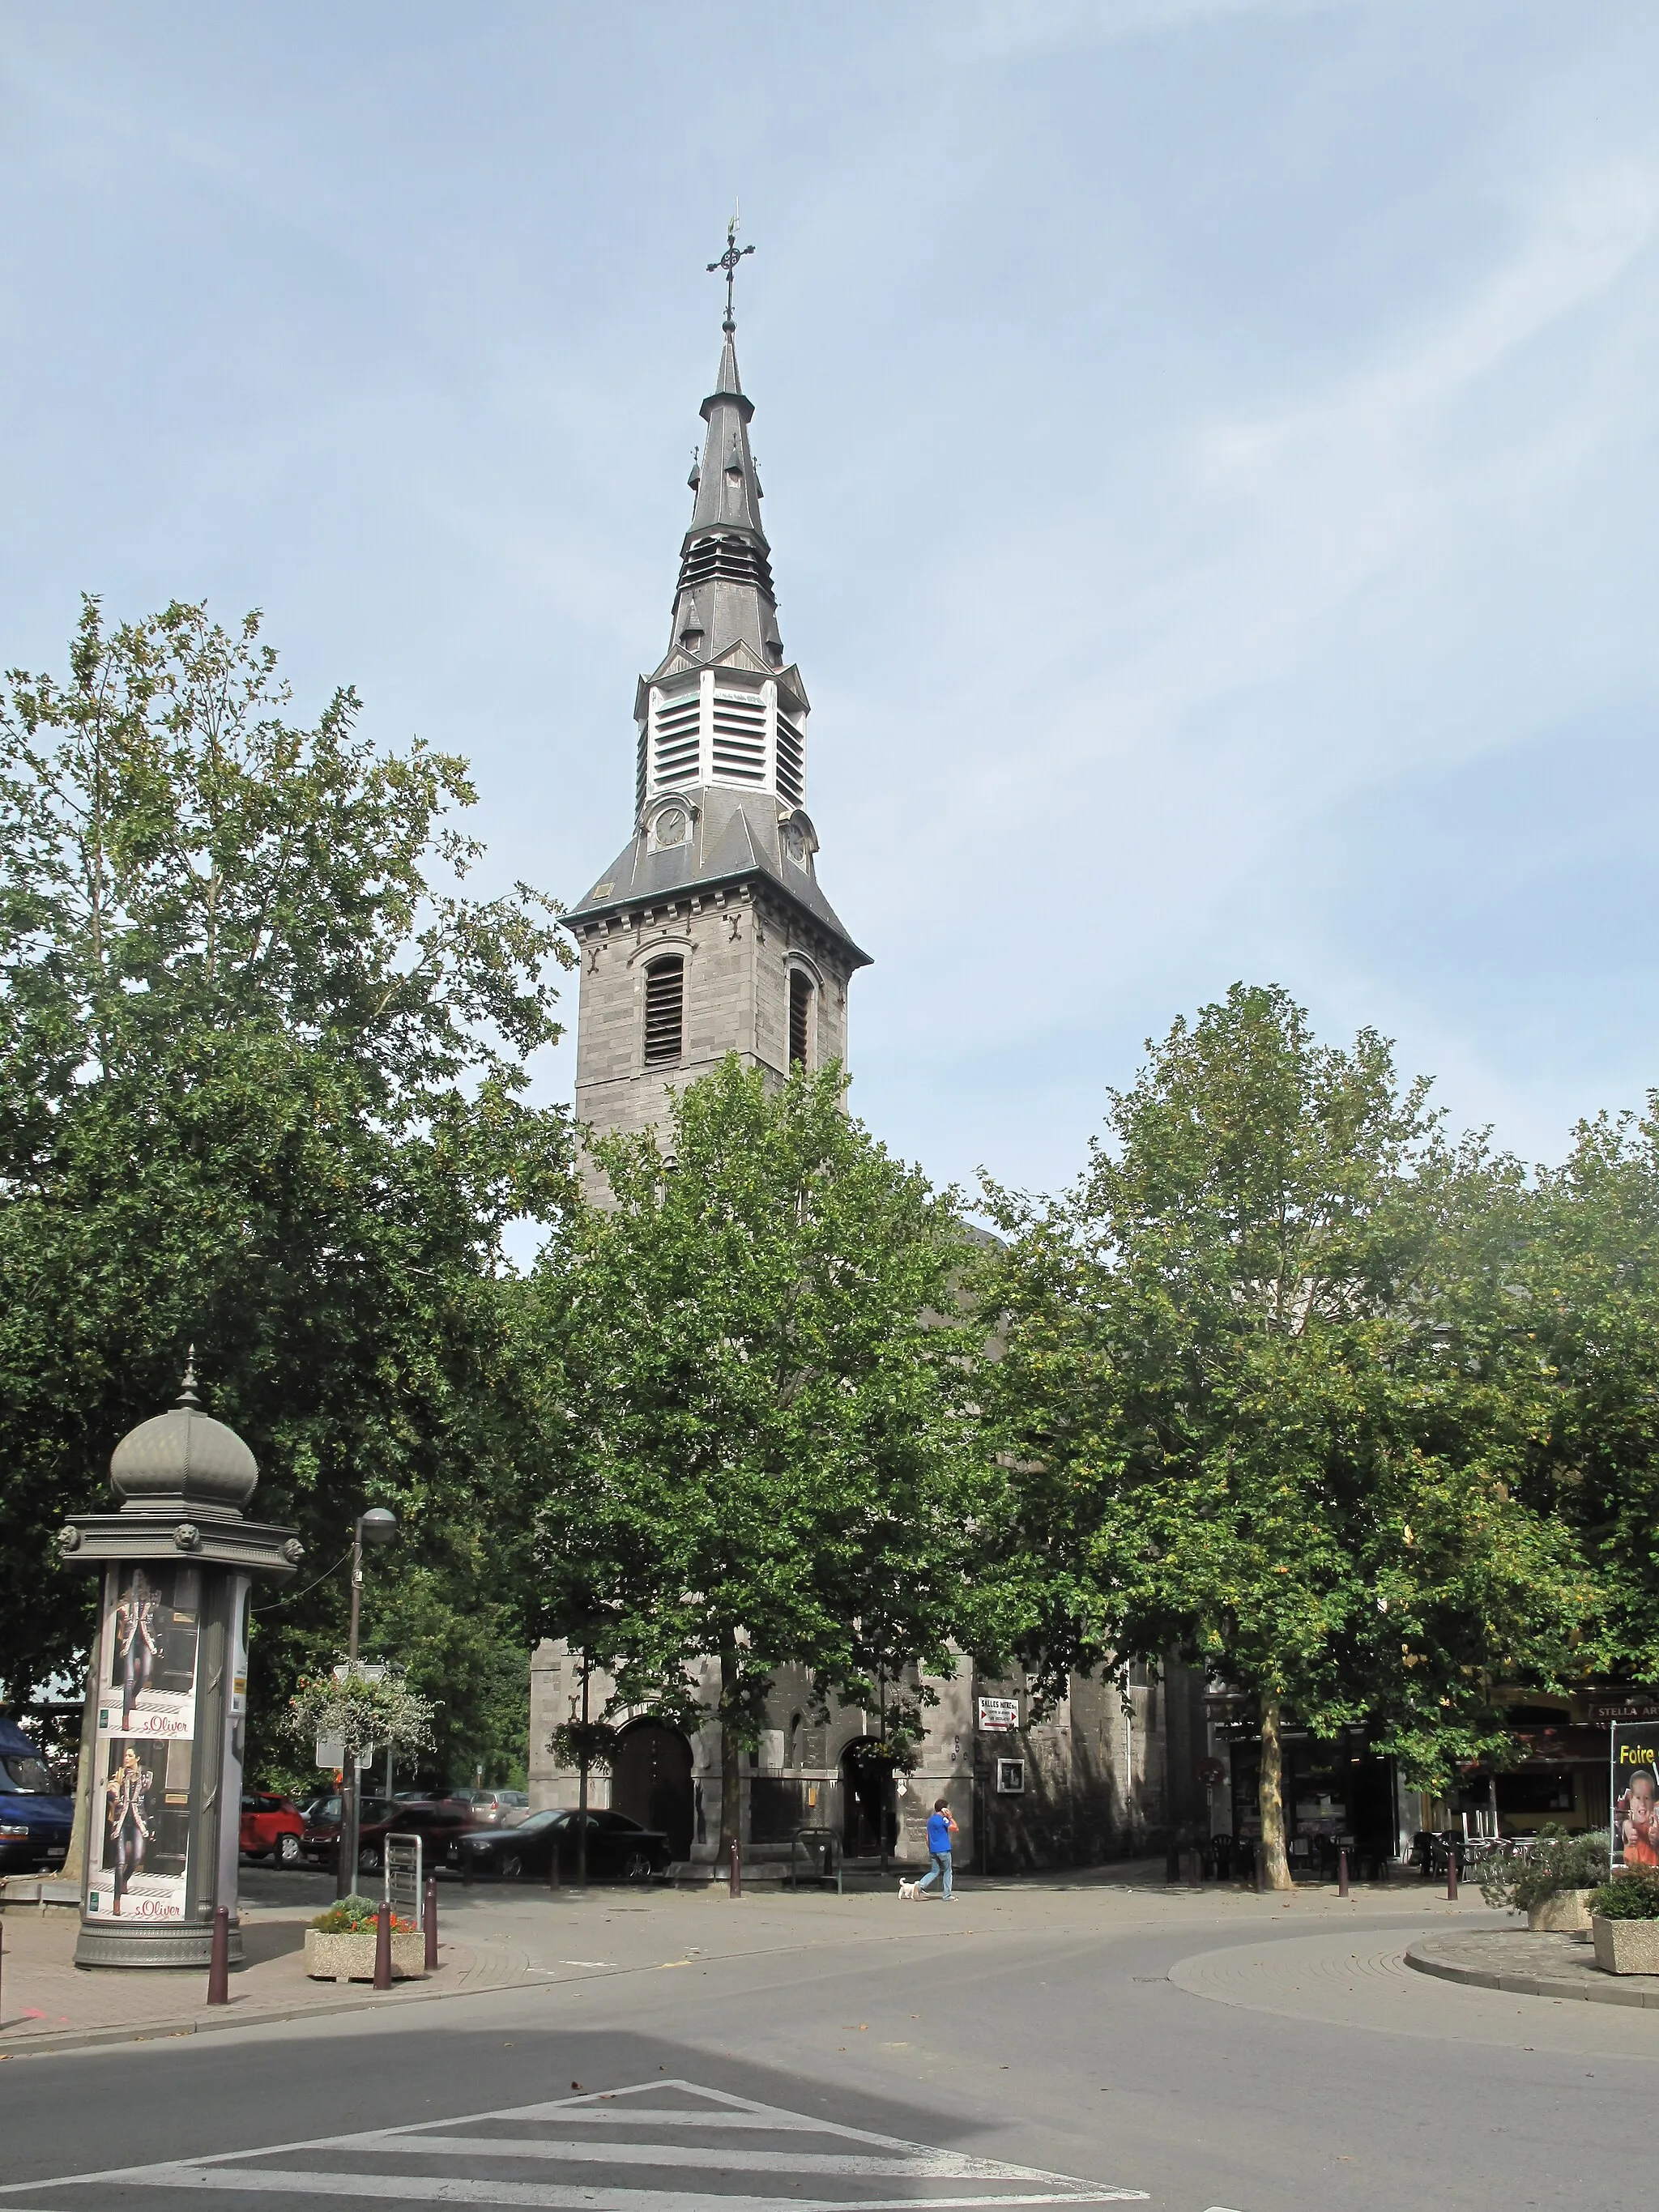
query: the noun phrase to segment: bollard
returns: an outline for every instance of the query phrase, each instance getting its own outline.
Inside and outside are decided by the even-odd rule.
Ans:
[[[1265,1893],[1265,1871],[1264,1851],[1259,1844],[1254,1853],[1254,1885],[1257,1894]]]
[[[1172,1885],[1179,1883],[1182,1878],[1178,1850],[1175,1843],[1171,1840],[1166,1850],[1165,1884]]]
[[[1447,1897],[1449,1901],[1456,1901],[1458,1898],[1458,1867],[1455,1850],[1448,1846]]]
[[[1348,1855],[1346,1847],[1339,1850],[1339,1897],[1344,1899],[1350,1897],[1350,1877]]]
[[[212,1930],[206,2002],[210,2005],[228,2004],[228,1906],[222,1904],[215,1909]]]
[[[392,1986],[392,1909],[389,1902],[382,1902],[376,1913],[374,1966],[373,1986],[376,1991],[389,1990]]]
[[[732,1898],[739,1898],[742,1894],[741,1863],[740,1844],[735,1835],[731,1840],[729,1893]]]
[[[437,1887],[435,1875],[428,1875],[425,1887],[423,1925],[424,1937],[423,1966],[428,1973],[438,1967],[437,1908]]]

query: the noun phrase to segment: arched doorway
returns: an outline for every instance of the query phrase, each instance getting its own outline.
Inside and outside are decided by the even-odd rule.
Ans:
[[[690,1858],[693,1828],[692,1754],[690,1744],[680,1731],[656,1720],[642,1720],[626,1728],[619,1738],[612,1760],[611,1800],[613,1810],[667,1835],[672,1856],[679,1861]]]
[[[897,1803],[894,1767],[890,1759],[868,1756],[861,1748],[869,1739],[854,1739],[842,1753],[840,1762],[843,1820],[843,1850],[848,1859],[874,1857],[893,1851],[898,1834]]]

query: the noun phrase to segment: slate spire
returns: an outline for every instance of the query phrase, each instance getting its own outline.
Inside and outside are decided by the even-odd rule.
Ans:
[[[754,405],[742,391],[735,349],[735,326],[727,322],[714,389],[701,405],[707,427],[701,459],[692,475],[694,512],[683,543],[668,653],[707,662],[739,641],[746,642],[766,666],[781,669],[785,665],[767,541],[760,517],[761,487],[747,435]]]

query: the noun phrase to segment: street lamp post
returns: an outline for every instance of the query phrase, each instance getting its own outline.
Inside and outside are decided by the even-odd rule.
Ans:
[[[373,1507],[356,1518],[353,1529],[348,1659],[348,1681],[355,1675],[358,1656],[364,1545],[384,1546],[393,1540],[398,1532],[395,1516],[384,1507]],[[355,1888],[360,1845],[360,1778],[356,1747],[348,1744],[343,1748],[341,1790],[342,1797],[337,1869],[337,1896],[344,1897]]]

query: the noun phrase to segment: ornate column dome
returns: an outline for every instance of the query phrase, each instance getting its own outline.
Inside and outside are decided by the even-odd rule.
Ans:
[[[192,1355],[177,1406],[137,1425],[116,1444],[110,1463],[110,1481],[125,1511],[143,1511],[161,1504],[185,1505],[206,1519],[240,1517],[258,1485],[258,1470],[253,1453],[229,1426],[200,1411],[197,1402]]]

